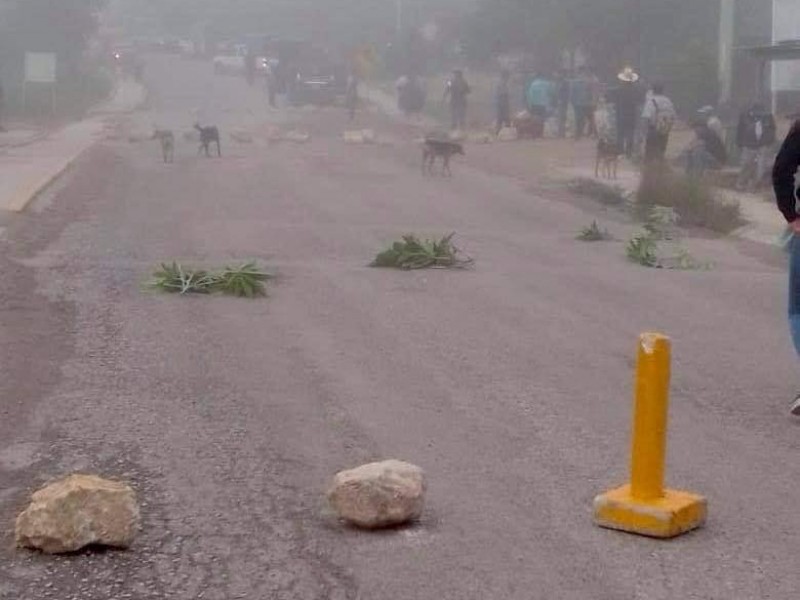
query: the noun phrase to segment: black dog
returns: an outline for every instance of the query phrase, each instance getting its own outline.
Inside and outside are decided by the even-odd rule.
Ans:
[[[206,156],[210,156],[210,145],[215,142],[217,149],[217,156],[221,158],[221,150],[220,135],[217,127],[215,126],[202,127],[198,124],[195,124],[195,128],[200,132],[200,147],[198,151],[198,154],[205,152]]]
[[[449,140],[445,140],[438,138],[429,137],[424,140],[422,167],[423,175],[429,174],[433,174],[433,169],[437,157],[442,158],[442,174],[450,176],[452,175],[450,168],[450,160],[453,155],[466,155],[463,146],[460,142]]]

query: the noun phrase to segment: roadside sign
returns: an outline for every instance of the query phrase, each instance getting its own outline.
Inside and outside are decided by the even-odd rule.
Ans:
[[[23,106],[27,111],[29,98],[29,86],[33,86],[34,90],[41,87],[45,87],[49,88],[51,117],[55,115],[56,111],[57,55],[54,53],[44,53],[26,52],[25,56],[24,73],[24,79],[22,91],[23,99]]]
[[[33,53],[29,52],[25,54],[25,83],[56,83],[56,54],[52,53]]]

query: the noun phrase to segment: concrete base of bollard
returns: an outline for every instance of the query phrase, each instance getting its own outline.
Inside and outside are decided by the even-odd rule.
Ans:
[[[651,501],[643,501],[632,497],[629,484],[596,497],[594,504],[594,513],[595,521],[599,526],[655,538],[672,538],[702,526],[705,522],[707,513],[707,502],[705,498],[687,492],[667,490],[662,498]]]

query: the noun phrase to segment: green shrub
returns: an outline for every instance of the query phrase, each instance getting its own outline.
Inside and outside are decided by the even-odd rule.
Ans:
[[[607,241],[613,239],[610,233],[606,230],[601,230],[596,220],[592,222],[590,226],[584,228],[578,235],[576,239],[580,241],[590,242]]]
[[[678,224],[685,227],[702,227],[721,233],[728,233],[745,224],[738,203],[725,202],[718,197],[710,186],[701,179],[683,176],[659,165],[645,170],[636,197],[636,214],[643,220],[647,220],[654,207],[666,207],[674,209],[678,217]]]
[[[568,187],[573,193],[593,199],[605,205],[614,206],[622,205],[626,202],[624,191],[621,187],[607,184],[590,178],[579,178],[569,182]]]
[[[626,249],[626,253],[629,260],[645,267],[658,267],[659,265],[657,241],[650,234],[644,233],[635,236],[629,241]]]

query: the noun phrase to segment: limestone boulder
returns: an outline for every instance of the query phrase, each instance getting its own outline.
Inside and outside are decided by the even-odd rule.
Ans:
[[[292,142],[301,144],[309,142],[312,136],[307,132],[295,130],[292,130],[283,135],[282,139]]]
[[[33,494],[30,505],[18,517],[16,523],[16,542],[19,547],[38,549],[49,554],[73,552],[90,545],[126,548],[133,542],[139,523],[139,510],[134,491],[128,485],[91,475],[74,474],[46,486]]]
[[[397,460],[388,460],[368,464],[336,474],[327,495],[331,506],[340,518],[355,526],[368,529],[376,529],[400,525],[419,518],[423,510],[426,485],[424,472],[417,466]]]
[[[350,144],[374,144],[377,140],[374,130],[368,129],[363,130],[347,131],[343,133],[344,142]]]

